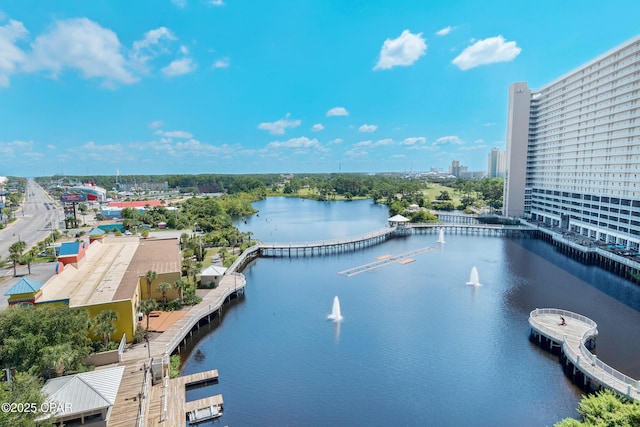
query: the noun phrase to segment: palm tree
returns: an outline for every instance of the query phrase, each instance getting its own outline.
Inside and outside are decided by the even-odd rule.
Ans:
[[[144,313],[146,317],[146,332],[150,331],[149,330],[149,316],[151,312],[157,310],[158,306],[158,302],[152,299],[146,299],[148,300],[144,300],[140,301],[139,306],[138,308],[140,312]]]
[[[14,277],[17,276],[17,272],[16,267],[17,267],[17,263],[21,261],[26,244],[25,242],[21,240],[17,242],[12,244],[9,248],[9,260],[13,261]]]
[[[226,258],[229,254],[226,248],[225,247],[221,247],[218,252],[218,254],[222,260],[222,263],[224,267],[225,260]]]
[[[251,242],[251,237],[252,237],[254,233],[250,231],[245,232],[244,234],[248,239],[248,243],[250,246]]]
[[[118,313],[112,310],[103,310],[94,318],[93,327],[96,334],[103,337],[104,348],[107,349],[111,334],[116,330],[114,323],[116,321],[119,319]]]
[[[56,344],[58,345],[48,346],[43,348],[41,357],[42,363],[47,369],[55,371],[57,377],[62,376],[67,367],[68,367],[74,362],[76,351],[72,348],[70,343]]]
[[[36,258],[36,254],[34,248],[23,255],[22,260],[22,261],[27,263],[28,269],[28,273],[30,276],[31,272],[31,265],[35,258]]]
[[[179,290],[179,297],[181,301],[185,298],[183,294],[185,289],[189,286],[189,282],[181,279],[180,279],[174,282],[174,284],[175,288]]]
[[[172,285],[167,282],[163,282],[158,285],[157,290],[162,292],[163,304],[164,307],[166,308],[167,303],[166,294],[168,290],[172,289]]]
[[[151,286],[153,281],[157,279],[157,274],[156,272],[152,270],[148,270],[145,276],[145,278],[147,285],[147,298],[150,299],[151,297]]]

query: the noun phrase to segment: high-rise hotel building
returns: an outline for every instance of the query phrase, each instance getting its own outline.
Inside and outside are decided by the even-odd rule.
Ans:
[[[513,83],[509,89],[509,97],[506,140],[507,169],[505,177],[504,215],[528,218],[565,231],[571,231],[586,237],[635,249],[640,248],[640,36],[637,36],[536,91],[528,88],[525,82]]]

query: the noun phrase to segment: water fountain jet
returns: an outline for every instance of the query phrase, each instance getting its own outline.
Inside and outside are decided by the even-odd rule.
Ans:
[[[481,286],[481,284],[479,281],[479,277],[477,268],[474,266],[471,271],[469,281],[465,284],[469,285],[476,286]]]
[[[337,296],[335,296],[333,301],[332,312],[327,317],[328,319],[333,321],[335,322],[339,322],[344,319],[341,315],[340,305],[339,300]]]
[[[439,231],[439,237],[437,241],[437,243],[441,243],[442,244],[446,243],[444,237],[444,228],[440,228]]]

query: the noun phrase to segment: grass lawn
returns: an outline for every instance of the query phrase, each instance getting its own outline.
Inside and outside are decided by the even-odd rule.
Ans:
[[[442,191],[447,191],[453,202],[456,207],[461,203],[459,194],[455,193],[453,188],[447,187],[440,184],[433,183],[429,183],[427,189],[423,190],[423,194],[432,201],[438,197]]]

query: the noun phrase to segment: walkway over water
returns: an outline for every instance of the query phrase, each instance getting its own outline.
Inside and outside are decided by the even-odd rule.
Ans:
[[[530,314],[529,321],[531,328],[531,341],[552,352],[559,351],[561,363],[564,371],[572,380],[576,384],[588,391],[610,389],[633,400],[640,400],[640,382],[621,373],[600,360],[588,350],[588,346],[595,347],[595,338],[598,334],[597,325],[594,321],[586,317],[566,310],[551,308],[533,310]],[[561,325],[560,315],[566,320],[566,325]]]
[[[338,274],[349,277],[375,269],[396,262],[401,262],[404,260],[410,261],[411,257],[438,250],[434,247],[424,247],[411,251],[396,255],[390,255],[369,263],[338,272]]]

